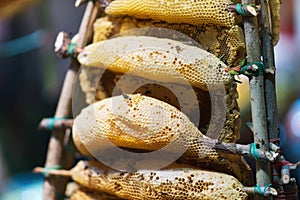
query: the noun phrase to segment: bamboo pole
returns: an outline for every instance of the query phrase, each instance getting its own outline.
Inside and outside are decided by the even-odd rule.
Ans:
[[[265,103],[266,107],[266,111],[268,126],[268,134],[271,139],[278,138],[280,133],[279,126],[279,120],[277,108],[276,88],[275,77],[276,68],[275,67],[274,52],[274,48],[271,35],[270,14],[269,0],[260,0],[259,2],[261,5],[260,26],[261,34],[262,48],[263,62],[267,69],[271,69],[274,73],[266,74],[264,79],[265,83],[264,87],[265,91],[265,99],[269,99]],[[282,176],[283,183],[287,183],[286,176]],[[280,173],[274,168],[273,170],[275,174]],[[273,176],[273,182],[276,182],[276,178]]]
[[[267,151],[269,150],[268,143],[269,138],[268,135],[267,121],[266,112],[264,92],[264,77],[265,76],[261,75],[250,77],[250,86],[251,108],[253,126],[254,142],[259,145],[260,149]],[[246,46],[247,54],[249,62],[260,62],[261,53],[259,32],[257,18],[253,17],[244,17],[244,26],[246,42]],[[256,163],[256,179],[257,185],[263,187],[271,183],[271,169],[269,163],[262,162],[258,160]],[[255,4],[255,0],[242,0],[242,4]],[[264,198],[268,199],[272,199],[272,195]]]
[[[55,117],[59,118],[60,117],[71,116],[72,96],[73,88],[76,78],[78,70],[80,66],[76,59],[72,59],[70,63],[69,68],[66,74],[60,97],[58,103],[55,114]],[[52,132],[49,143],[45,166],[47,169],[60,164],[62,159],[63,151],[64,147],[63,143],[65,135],[65,130],[61,129],[54,129]],[[79,38],[77,42],[77,46],[81,47],[85,46],[91,37],[92,25],[98,14],[98,9],[97,4],[94,4],[92,0],[87,3],[86,9],[79,29]],[[44,182],[44,200],[53,200],[57,199],[57,179],[54,177],[46,176]]]
[[[269,17],[270,15],[269,10],[269,2],[274,0],[260,0],[261,7],[260,24],[261,36],[262,48],[263,62],[267,69],[271,69],[274,73],[269,73],[265,75],[265,83],[264,87],[265,91],[265,99],[267,99],[266,104],[266,110],[269,134],[270,138],[279,138],[279,121],[277,107],[276,91],[275,82],[275,73],[276,69],[275,67],[274,52],[274,48],[271,35],[270,21]]]

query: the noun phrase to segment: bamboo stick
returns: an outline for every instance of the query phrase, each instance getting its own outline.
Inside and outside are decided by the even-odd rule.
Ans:
[[[45,168],[41,167],[35,167],[33,170],[34,173],[39,173],[57,176],[67,177],[71,177],[72,176],[72,172],[69,170],[61,170],[63,169],[57,170],[50,170],[47,172],[46,173]]]
[[[34,174],[35,173],[40,173],[50,175],[53,177],[65,177],[72,178],[72,176],[76,183],[77,181],[81,179],[81,183],[79,182],[81,185],[83,181],[87,183],[88,184],[84,186],[94,190],[96,188],[92,185],[97,185],[97,176],[101,177],[102,176],[109,176],[109,172],[107,172],[107,171],[102,174],[100,173],[95,176],[93,176],[91,172],[84,172],[84,170],[76,170],[76,167],[70,170],[64,170],[60,169],[60,170],[55,169],[49,170],[42,167],[37,167],[33,169]],[[244,186],[240,189],[248,194],[252,195],[254,193],[265,197],[278,194],[276,190],[273,187],[269,186],[264,187],[252,186]],[[122,172],[124,173],[128,173],[127,177],[128,178],[125,178],[130,180],[130,172]],[[94,165],[93,170],[97,170]],[[107,178],[107,180],[112,180],[114,179]],[[130,181],[127,183],[129,184],[132,182]],[[159,171],[153,171],[154,173]],[[99,184],[101,184],[101,181],[99,181]],[[141,182],[141,188],[143,184]],[[148,183],[151,184],[151,181]],[[100,191],[99,189],[96,191]],[[187,170],[187,168],[184,169]],[[140,172],[135,172],[138,173]],[[142,171],[141,174],[143,173]]]
[[[67,119],[55,120],[55,122],[54,123],[52,118],[45,118],[43,119],[42,120],[38,126],[38,129],[41,130],[50,130],[51,128],[52,122],[53,124],[53,128],[60,129],[72,128],[73,123],[73,119]]]
[[[258,149],[254,150],[257,152],[251,152],[251,148],[250,144],[246,145],[233,143],[227,143],[221,142],[216,139],[206,138],[201,138],[200,137],[199,142],[200,143],[207,147],[221,151],[228,154],[232,154],[252,157],[266,161],[271,161],[273,163],[274,159],[273,155],[269,152]],[[59,129],[72,128],[74,120],[72,119],[65,119],[57,120],[53,123],[51,118],[43,118],[39,125],[39,129],[42,130],[49,130],[49,124],[53,124],[53,128]]]
[[[268,143],[269,138],[268,135],[267,122],[266,113],[264,91],[264,79],[263,75],[257,75],[250,78],[250,85],[251,107],[253,127],[254,142],[258,144],[260,149],[267,151],[269,150]],[[261,57],[260,46],[260,41],[257,18],[252,17],[248,18],[244,17],[244,26],[246,42],[246,46],[247,54],[249,62],[259,62]],[[256,161],[256,179],[257,185],[263,187],[271,183],[271,171],[269,163],[264,163],[260,161]],[[255,0],[242,0],[242,4],[255,4]],[[272,199],[272,196],[270,196],[265,199]]]
[[[270,15],[270,7],[269,2],[275,0],[258,0],[261,5],[260,26],[261,34],[262,48],[263,62],[267,69],[270,69],[275,72],[272,74],[266,74],[264,79],[265,83],[264,87],[265,91],[265,98],[269,100],[265,102],[266,107],[266,111],[268,126],[268,131],[270,139],[279,138],[280,133],[279,124],[279,120],[277,107],[276,88],[276,71],[274,55],[274,48],[271,35],[271,22],[269,17]],[[283,184],[288,184],[290,181],[290,167],[283,166],[281,170],[281,179]],[[296,189],[292,187],[287,187],[285,192],[288,193]],[[276,177],[274,177],[272,182],[276,182]],[[278,174],[280,172],[276,171],[274,172]],[[295,199],[298,199],[296,193]],[[272,170],[276,170],[275,168]]]
[[[70,63],[69,68],[66,74],[63,86],[55,114],[55,117],[59,118],[60,117],[71,116],[72,97],[72,93],[78,70],[80,66],[76,59],[72,59]],[[45,166],[47,168],[52,166],[59,165],[62,159],[63,151],[63,143],[65,135],[65,130],[59,129],[54,129],[52,132],[49,143]],[[91,36],[92,25],[98,13],[97,4],[94,4],[93,1],[89,1],[86,8],[79,30],[79,38],[77,44],[80,48],[86,45]],[[44,200],[52,200],[56,199],[57,191],[57,181],[55,178],[46,176],[44,182]]]
[[[256,150],[256,153],[252,152],[249,151],[250,147],[251,149],[250,144],[246,145],[238,144],[234,143],[230,143],[220,142],[216,139],[204,138],[200,138],[199,141],[202,144],[208,147],[210,147],[219,151],[223,151],[224,153],[231,154],[247,156],[255,157],[257,159],[264,161],[269,161],[273,162],[274,160],[271,153],[270,152],[259,149]]]
[[[259,190],[263,192],[263,196],[266,197],[270,196],[274,195],[272,196],[277,196],[278,194],[277,190],[271,187],[266,187],[268,188],[262,187],[246,187],[242,188],[242,190],[249,194],[253,194],[253,193],[261,195],[258,193],[258,189]]]
[[[269,2],[274,0],[260,0],[261,7],[260,24],[261,36],[262,48],[263,62],[267,69],[271,69],[274,73],[269,73],[265,75],[265,83],[264,87],[265,93],[265,97],[268,101],[265,102],[266,106],[266,111],[268,126],[269,134],[270,138],[279,138],[279,120],[278,116],[277,105],[275,79],[275,74],[276,69],[275,66],[274,53],[274,49],[271,35],[270,20],[269,15],[270,17],[269,8]]]
[[[257,16],[258,13],[257,12],[258,9],[257,8],[250,5],[244,5],[238,4],[241,5],[244,11],[243,15],[246,16]],[[236,13],[239,14],[237,10],[237,5],[235,4],[230,4],[229,6],[228,4],[228,8],[231,12],[232,11]]]

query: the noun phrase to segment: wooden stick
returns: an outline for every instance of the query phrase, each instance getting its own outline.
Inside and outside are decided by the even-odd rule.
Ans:
[[[55,117],[62,117],[71,115],[72,98],[72,93],[78,70],[80,65],[76,59],[72,59],[68,70],[66,74],[61,94],[58,103],[55,115]],[[63,144],[65,133],[65,131],[61,129],[54,129],[51,135],[49,143],[45,166],[48,167],[59,165],[62,159],[63,151]],[[97,16],[98,12],[97,4],[94,4],[93,1],[89,1],[86,8],[81,24],[79,31],[79,38],[77,44],[80,48],[86,45],[91,37],[92,25]],[[44,200],[55,200],[57,192],[57,183],[56,179],[49,177],[45,177],[44,184]]]
[[[54,170],[56,169],[51,170],[47,170],[47,172],[46,172],[45,168],[41,167],[35,167],[33,170],[34,173],[44,173],[42,174],[46,173],[49,175],[53,175],[67,177],[71,177],[72,175],[71,171],[69,170]]]
[[[264,87],[264,78],[262,74],[257,76],[253,76],[250,80],[251,109],[253,126],[254,142],[259,145],[259,148],[266,151],[269,151],[268,141],[269,141],[267,125],[266,110],[265,106]],[[260,41],[258,25],[257,18],[252,17],[244,18],[244,26],[246,42],[246,46],[247,54],[249,62],[260,62],[261,53],[259,40]],[[256,181],[259,186],[265,186],[271,183],[271,171],[270,164],[259,161],[256,161]],[[255,4],[255,0],[242,0],[242,4]],[[272,199],[272,197],[270,196],[265,199]]]
[[[54,124],[52,118],[43,118],[38,127],[39,130],[51,130],[51,127],[50,127],[53,122],[53,128],[57,129],[61,129],[72,128],[73,124],[73,119],[65,119],[55,120]]]
[[[259,149],[255,149],[256,153],[254,152],[249,151],[251,147],[250,148],[250,144],[246,145],[239,144],[233,143],[227,143],[221,142],[216,139],[206,138],[200,138],[199,141],[202,144],[212,149],[216,149],[222,151],[225,153],[254,157],[254,158],[273,162],[274,158],[270,152],[267,152]],[[56,120],[53,125],[53,128],[62,129],[68,128],[72,128],[74,119],[62,119],[60,120]],[[53,119],[51,118],[45,118],[40,122],[39,126],[39,130],[49,130],[49,125],[53,123]]]
[[[261,36],[262,48],[263,62],[267,69],[274,72],[265,75],[265,83],[264,87],[265,91],[265,99],[267,99],[266,104],[266,111],[267,117],[268,127],[270,138],[279,138],[279,120],[277,106],[276,90],[275,81],[275,75],[276,67],[275,69],[274,48],[273,43],[271,35],[270,15],[269,2],[271,0],[260,0],[261,7],[260,24]]]
[[[73,173],[72,172],[71,170],[66,170],[58,169],[60,170],[54,169],[48,169],[41,167],[37,167],[33,169],[34,174],[35,173],[40,173],[45,174],[48,176],[54,176],[67,177],[71,178],[76,173],[81,173],[77,171]],[[248,187],[245,186],[241,189],[245,192],[249,194],[253,194],[256,193],[263,196],[267,196],[272,195],[276,196],[278,194],[276,190],[276,189],[273,188],[269,186],[263,187],[256,187],[258,186]]]
[[[269,142],[269,146],[270,150],[274,151],[276,153],[280,153],[281,152],[280,147],[271,142]]]
[[[247,5],[238,4],[242,7],[243,11],[243,14],[241,15],[246,16],[254,16],[254,17],[258,15],[257,10],[257,8],[253,6]],[[228,5],[228,8],[229,10],[234,12],[238,14],[242,14],[240,13],[239,13],[237,9],[237,5],[235,4],[232,4]]]
[[[70,56],[77,57],[78,55],[82,50],[82,48],[80,48],[75,45],[76,46],[70,46],[72,45],[72,41],[69,37],[69,34],[65,33],[66,32],[61,31],[57,36],[54,46],[54,51],[56,54],[58,56],[62,58],[66,58]]]
[[[275,188],[271,187],[266,187],[268,188],[262,187],[245,187],[241,189],[248,194],[253,194],[255,191],[255,194],[257,194],[267,197],[271,195],[273,196],[277,196],[278,194],[277,190]],[[262,194],[261,194],[257,191],[259,190],[263,192]]]
[[[259,0],[258,3],[260,3],[261,7],[260,23],[261,37],[262,48],[263,62],[267,69],[274,72],[265,75],[264,80],[265,99],[268,99],[265,103],[268,129],[269,138],[273,139],[274,138],[279,138],[280,131],[279,126],[279,120],[277,107],[276,86],[275,79],[275,75],[276,67],[275,69],[274,48],[271,33],[270,9],[269,2],[270,0]],[[285,182],[289,182],[290,180],[289,176],[286,176],[286,174],[282,174],[282,180]],[[273,181],[276,182],[276,178],[275,176]],[[274,173],[279,173],[278,171]]]
[[[250,143],[249,145],[245,145],[233,143],[228,143],[220,142],[217,140],[213,139],[201,138],[200,140],[200,144],[201,143],[212,148],[218,150],[226,152],[224,153],[229,153],[239,155],[244,155],[248,156],[250,154],[251,157],[255,157],[257,159],[267,161],[274,161],[274,158],[273,158],[271,153],[263,150],[257,149],[256,148],[256,153],[252,152],[249,152],[250,147]]]

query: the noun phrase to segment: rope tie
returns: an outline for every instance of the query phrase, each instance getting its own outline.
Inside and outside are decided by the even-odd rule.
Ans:
[[[244,66],[241,71],[246,72],[242,70],[248,69],[246,67],[255,65],[256,67],[257,65],[257,70],[253,72],[253,75],[261,75],[265,74],[266,69],[265,65],[261,62],[248,62],[246,66],[245,64],[245,68]]]
[[[250,158],[253,154],[253,157],[256,159],[254,160],[259,160],[260,159],[259,156],[256,145],[256,143],[251,143],[249,147],[249,149],[248,154]]]
[[[75,46],[76,48],[76,43],[71,43],[68,48],[68,52],[67,50],[68,55],[73,56],[71,57],[76,57],[77,53],[76,54],[76,50]]]
[[[50,171],[53,170],[57,170],[61,169],[61,166],[59,165],[53,165],[55,166],[48,167],[44,167],[42,173],[46,178],[48,176]]]
[[[255,195],[256,191],[257,191],[258,194],[264,196],[265,196],[266,192],[272,185],[273,184],[268,184],[268,185],[264,187],[263,191],[262,191],[260,186],[257,184],[256,185],[254,188],[253,194],[254,193]]]
[[[236,12],[241,15],[244,16],[254,16],[248,12],[250,11],[247,11],[246,7],[249,6],[254,7],[252,6],[256,6],[253,4],[236,4],[235,9],[236,7]]]
[[[260,75],[263,75],[268,72],[265,71],[267,71],[265,65],[261,62],[250,62],[242,61],[240,64],[234,67],[226,68],[225,70],[231,74],[234,75],[238,75],[242,74],[248,76],[248,77]]]
[[[240,4],[236,4],[236,10],[238,13],[239,14],[243,16],[246,16],[246,13],[244,5]]]
[[[49,123],[47,128],[50,130],[53,130],[55,122],[59,120],[64,120],[68,118],[69,117],[64,116],[62,117],[52,117],[50,123]]]

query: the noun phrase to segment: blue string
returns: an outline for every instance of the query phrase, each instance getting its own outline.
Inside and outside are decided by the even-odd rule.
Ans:
[[[257,183],[254,188],[253,194],[254,193],[255,194],[256,190],[258,194],[263,195],[264,195],[264,194],[259,185]]]
[[[247,15],[246,14],[244,8],[245,7],[241,4],[236,4],[236,10],[238,13],[239,14],[243,16]]]
[[[53,170],[57,170],[62,168],[61,167],[60,165],[56,165],[49,167],[45,167],[42,172],[42,173],[44,176],[48,176],[49,175],[49,171]]]
[[[252,15],[246,12],[245,7],[246,6],[255,6],[252,4],[236,4],[236,9],[237,13],[243,16],[252,16]]]
[[[266,66],[261,62],[251,62],[248,64],[253,64],[257,66],[258,68],[258,75],[263,75],[264,74],[266,70]]]
[[[59,120],[63,120],[69,118],[65,116],[61,117],[55,117],[51,118],[51,121],[49,123],[47,128],[50,130],[53,130],[55,122]]]
[[[264,196],[268,188],[269,188],[273,185],[271,184],[269,184],[263,188],[265,189],[262,191],[261,188],[257,183],[255,187],[254,186],[254,191],[253,191],[255,195],[256,190],[257,192],[257,193]]]
[[[259,156],[256,146],[256,143],[251,143],[249,147],[249,149],[248,154],[250,158],[253,154],[253,157],[256,159],[254,160],[259,160],[260,159]]]
[[[71,43],[68,48],[68,55],[73,56],[73,57],[76,56],[76,50],[75,49],[76,43]]]

